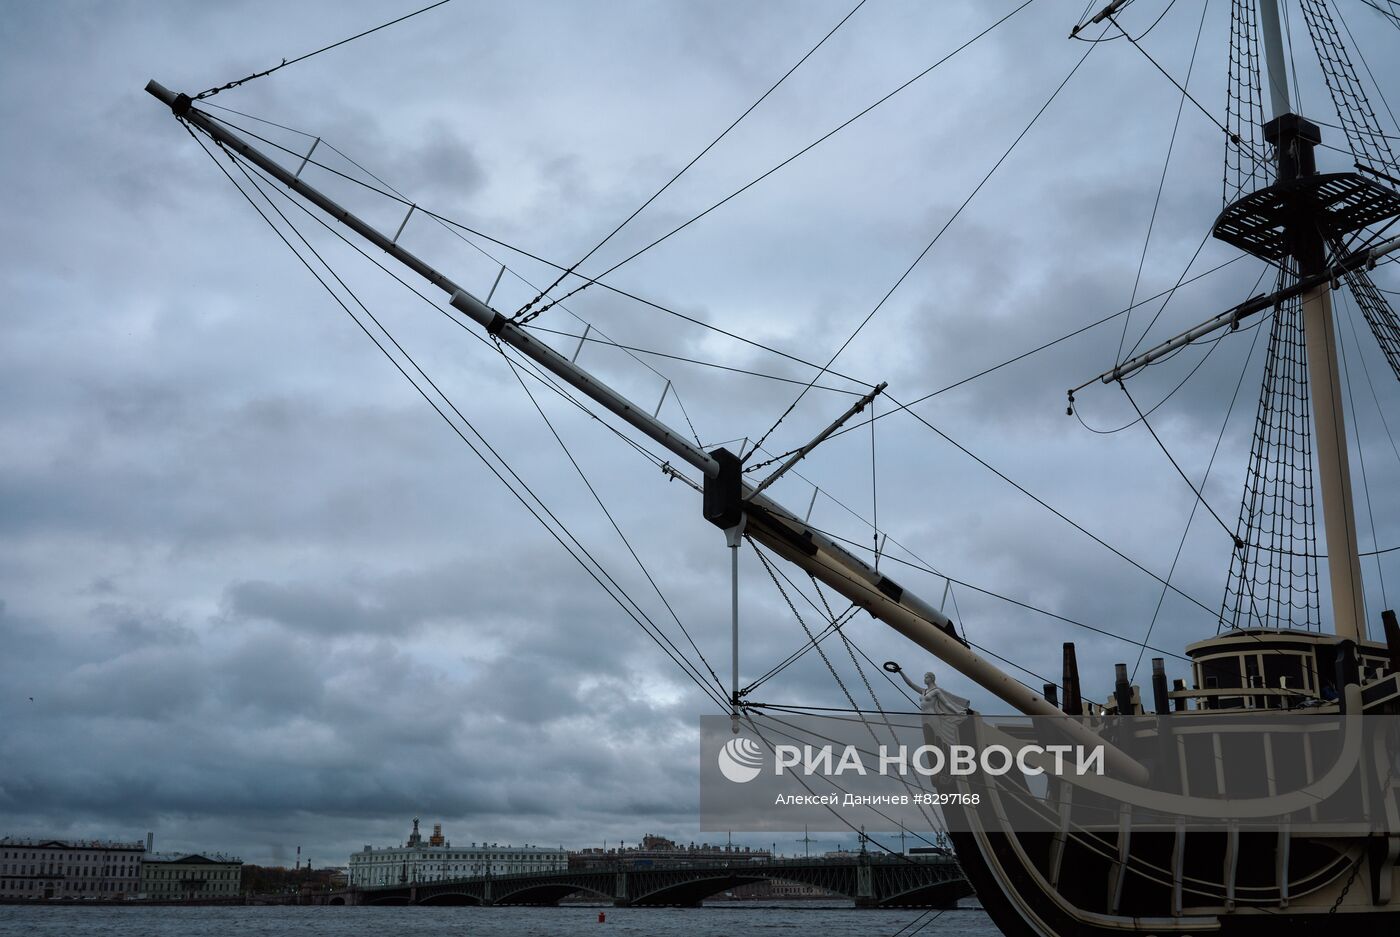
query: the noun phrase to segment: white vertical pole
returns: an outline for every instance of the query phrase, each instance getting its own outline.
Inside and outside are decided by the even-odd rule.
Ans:
[[[569,360],[572,363],[576,362],[577,358],[584,346],[591,328],[591,324],[585,322],[585,329],[580,337],[578,345]]]
[[[390,242],[396,244],[399,237],[410,219],[416,208],[416,204],[411,204],[409,209]]]
[[[301,172],[309,161],[315,150],[321,141],[321,137],[316,137],[308,151],[294,174],[294,178],[299,176]]]
[[[654,418],[659,417],[659,413],[662,406],[671,387],[671,381],[668,379],[666,383],[661,396],[653,414]]]
[[[492,298],[506,269],[506,265],[502,264],[497,274],[485,301],[485,304],[489,306]]]
[[[1321,491],[1335,634],[1358,642],[1366,638],[1364,595],[1347,444],[1330,284],[1325,282],[1304,293],[1302,303],[1313,420],[1317,435],[1318,480]]]
[[[732,646],[731,709],[731,729],[736,735],[739,731],[739,550],[748,515],[742,515],[739,524],[724,531],[728,545],[731,550],[731,628]]]
[[[1260,0],[1259,10],[1265,48],[1266,68],[1266,79],[1270,93],[1273,117],[1278,117],[1291,111],[1280,21],[1279,0]]]

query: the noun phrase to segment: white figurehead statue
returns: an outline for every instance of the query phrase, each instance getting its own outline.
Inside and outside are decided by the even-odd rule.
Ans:
[[[907,685],[920,696],[920,708],[925,717],[935,717],[931,720],[926,719],[926,724],[931,724],[940,741],[946,746],[956,741],[957,728],[971,711],[969,707],[969,700],[956,695],[937,685],[935,675],[932,671],[924,673],[924,682],[922,686],[916,683],[894,662],[888,662],[884,669],[898,672]]]

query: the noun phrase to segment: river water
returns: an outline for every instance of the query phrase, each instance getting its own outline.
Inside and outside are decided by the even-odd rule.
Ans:
[[[247,937],[570,937],[581,934],[605,937],[734,937],[756,934],[831,937],[945,937],[1000,937],[984,911],[969,909],[938,911],[854,909],[848,906],[814,906],[805,902],[797,904],[726,903],[689,909],[568,907],[168,907],[44,907],[0,906],[0,937]],[[606,924],[597,923],[598,911],[606,912]]]

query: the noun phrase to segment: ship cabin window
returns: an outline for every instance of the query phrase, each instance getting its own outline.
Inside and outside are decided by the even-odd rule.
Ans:
[[[1316,676],[1318,671],[1311,654],[1300,652],[1267,650],[1265,651],[1223,654],[1200,660],[1197,664],[1197,687],[1210,692],[1201,697],[1205,709],[1259,708],[1287,708],[1300,702],[1300,695],[1317,696]],[[1219,692],[1230,689],[1266,689],[1272,691],[1264,694],[1230,695]]]
[[[1201,661],[1199,665],[1202,686],[1206,688],[1236,688],[1242,685],[1239,655],[1225,655]]]
[[[1334,700],[1338,698],[1336,683],[1336,646],[1330,645],[1318,645],[1315,652],[1315,674],[1318,685],[1318,696],[1325,700]]]
[[[1362,682],[1380,679],[1386,676],[1389,669],[1389,662],[1386,658],[1365,656],[1360,656],[1359,661],[1361,670]]]
[[[1219,656],[1200,661],[1198,665],[1198,686],[1209,691],[1238,688],[1242,686],[1241,656],[1232,654]],[[1213,692],[1202,700],[1208,709],[1237,708],[1243,705],[1243,698],[1221,696]]]
[[[1308,672],[1305,666],[1305,655],[1290,653],[1270,653],[1261,655],[1264,671],[1264,686],[1272,688],[1285,688],[1300,692],[1309,692]],[[1298,702],[1297,698],[1268,697],[1267,702],[1270,708],[1282,708]]]

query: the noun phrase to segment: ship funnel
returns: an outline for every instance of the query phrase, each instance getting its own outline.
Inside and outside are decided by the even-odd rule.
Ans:
[[[1064,690],[1064,700],[1063,709],[1066,714],[1077,716],[1084,714],[1080,689],[1080,683],[1075,646],[1074,642],[1065,642],[1063,646],[1063,674],[1061,683]]]
[[[1115,668],[1115,699],[1117,703],[1118,715],[1135,715],[1135,708],[1133,704],[1133,697],[1132,688],[1129,682],[1126,663],[1116,663]]]
[[[1344,692],[1345,687],[1360,683],[1356,643],[1349,639],[1343,639],[1336,644],[1335,673],[1336,688],[1340,707],[1345,711],[1345,701]]]
[[[1384,610],[1382,616],[1385,638],[1389,651],[1390,673],[1400,673],[1400,628],[1395,611],[1391,610]]]
[[[1155,710],[1158,715],[1166,715],[1170,711],[1164,658],[1152,658],[1152,682]]]

